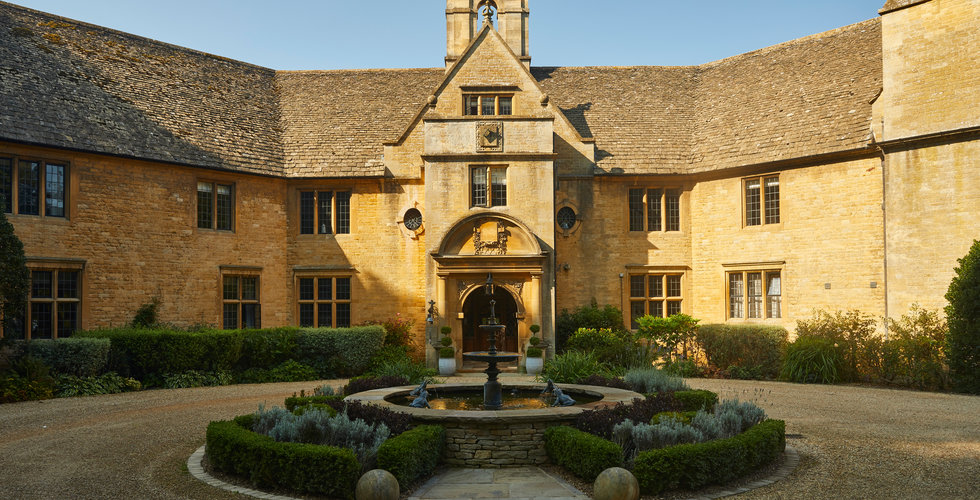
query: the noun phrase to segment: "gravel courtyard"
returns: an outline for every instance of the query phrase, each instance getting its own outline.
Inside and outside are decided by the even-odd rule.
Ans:
[[[212,499],[239,498],[234,494],[214,489],[188,475],[185,464],[188,456],[203,443],[207,423],[254,411],[259,404],[282,405],[283,398],[302,389],[309,390],[321,383],[307,382],[156,391],[0,405],[0,499],[107,498]],[[739,498],[980,498],[980,397],[845,386],[796,385],[788,383],[690,379],[691,387],[713,390],[726,399],[752,400],[764,408],[769,416],[787,421],[788,442],[800,452],[801,464],[787,480],[744,494]],[[335,387],[344,381],[329,381]],[[506,376],[505,380],[527,379]]]

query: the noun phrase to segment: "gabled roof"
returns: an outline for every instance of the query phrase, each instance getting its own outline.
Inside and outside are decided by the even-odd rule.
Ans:
[[[68,149],[274,176],[307,177],[360,177],[385,175],[382,143],[396,139],[447,75],[444,69],[278,72],[0,2],[0,139]],[[879,19],[875,19],[704,65],[681,67],[622,67],[532,68],[530,73],[583,138],[595,138],[597,174],[668,174],[701,172],[863,148],[869,144],[871,101],[881,88],[881,40]]]
[[[274,85],[275,71],[11,5],[2,2],[0,14],[0,139],[172,163],[281,176],[283,160]]]

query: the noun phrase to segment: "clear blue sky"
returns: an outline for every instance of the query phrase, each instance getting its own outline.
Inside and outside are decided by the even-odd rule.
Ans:
[[[445,53],[445,0],[166,0],[11,0],[20,5],[279,70],[430,67],[442,66]],[[530,0],[532,65],[539,66],[644,65],[691,65],[712,61],[876,17],[885,0],[609,0]]]

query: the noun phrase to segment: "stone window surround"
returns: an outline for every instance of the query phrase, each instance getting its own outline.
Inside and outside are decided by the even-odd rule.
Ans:
[[[462,115],[467,116],[511,116],[515,113],[513,107],[514,101],[514,92],[505,93],[493,92],[464,92],[462,96]],[[494,98],[494,112],[489,114],[485,113],[483,108],[484,100],[488,98]],[[502,100],[506,100],[510,105],[509,113],[502,113]],[[476,113],[472,113],[469,106],[471,98],[476,100]]]
[[[19,155],[0,153],[0,161],[8,160],[10,172],[9,186],[0,186],[0,197],[6,191],[5,187],[10,189],[10,199],[0,206],[0,210],[4,210],[6,214],[33,217],[42,217],[50,219],[68,219],[70,211],[70,176],[71,170],[69,161],[57,159],[46,159],[30,155]],[[32,162],[37,162],[40,166],[38,190],[38,214],[20,214],[20,205],[18,181],[20,161]],[[63,182],[61,193],[62,215],[48,215],[47,190],[47,171],[49,165],[63,167]],[[10,204],[11,210],[6,212],[6,203]]]
[[[507,200],[508,165],[490,165],[483,164],[479,165],[469,165],[470,208],[485,208],[504,207],[508,205]],[[504,171],[503,180],[503,198],[502,202],[495,202],[494,186],[493,181],[494,171],[498,172],[502,170]],[[478,169],[485,169],[484,190],[484,203],[478,203],[476,196],[475,190]]]
[[[683,188],[679,186],[632,186],[627,188],[627,194],[626,215],[628,232],[635,233],[668,232],[680,232],[682,227],[681,220],[681,199],[683,195]],[[649,197],[652,192],[659,192],[659,221],[651,221],[651,207]],[[638,211],[635,215],[641,215],[641,220],[637,226],[634,222],[634,209],[642,210],[642,215]],[[677,204],[672,208],[671,203]],[[634,197],[639,193],[639,198]]]
[[[649,302],[661,302],[661,315],[666,318],[668,311],[668,303],[679,304],[680,313],[684,312],[684,302],[689,292],[687,285],[690,268],[683,266],[662,266],[628,265],[622,279],[622,288],[623,302],[626,306],[623,311],[624,321],[633,331],[637,328],[633,325],[633,302],[642,303],[644,315],[649,314]],[[650,276],[661,276],[662,293],[660,297],[650,297],[649,280]],[[644,297],[633,297],[631,291],[631,281],[633,277],[643,277]],[[680,276],[680,294],[669,294],[667,276]]]
[[[725,310],[726,322],[755,322],[781,319],[784,315],[782,313],[782,302],[785,274],[785,261],[769,261],[771,262],[737,263],[724,264]],[[762,283],[760,316],[756,317],[749,317],[748,277],[749,273],[760,273]],[[731,275],[741,275],[741,317],[732,317]],[[779,293],[775,295],[769,295],[769,276],[774,273],[778,275],[779,283]],[[769,300],[775,300],[777,305],[775,308]]]
[[[353,323],[353,301],[355,278],[356,271],[352,268],[329,268],[311,267],[294,269],[294,310],[295,324],[301,326],[301,304],[313,304],[313,326],[317,326],[319,322],[319,304],[331,304],[331,328],[338,324],[337,304],[347,304],[349,308],[348,327]],[[305,279],[314,279],[314,299],[301,299],[300,282]],[[332,292],[330,299],[320,299],[316,296],[320,279],[330,279]],[[350,284],[348,299],[337,299],[337,278],[348,279]]]
[[[244,328],[244,314],[242,305],[256,305],[254,328],[261,328],[261,317],[262,281],[261,276],[263,267],[255,266],[246,266],[224,265],[219,267],[218,291],[217,295],[218,303],[218,325],[225,329],[225,304],[237,304],[236,321],[237,328]],[[256,278],[256,294],[254,299],[246,299],[242,298],[243,287],[241,278]],[[225,298],[225,278],[237,278],[237,298]]]
[[[232,233],[236,232],[237,218],[237,207],[236,184],[229,180],[222,180],[211,178],[197,178],[195,185],[195,229],[203,231],[207,231],[228,232]],[[217,192],[219,187],[229,187],[230,205],[230,217],[228,228],[218,228],[218,207]],[[211,188],[210,213],[209,227],[201,227],[202,222],[201,217],[202,212],[200,205],[202,184],[209,184]]]
[[[56,321],[58,304],[65,303],[74,303],[78,304],[76,311],[75,330],[83,328],[85,314],[83,297],[85,296],[86,284],[84,277],[85,259],[68,259],[27,257],[27,267],[32,273],[33,278],[33,271],[52,271],[52,297],[38,300],[30,296],[32,292],[29,287],[28,294],[28,301],[25,308],[24,317],[26,324],[31,324],[31,302],[47,302],[53,304],[52,313]],[[77,292],[76,297],[66,298],[59,298],[57,289],[58,283],[58,273],[63,271],[78,272]],[[57,323],[53,323],[53,338],[58,338]],[[31,333],[29,328],[23,334],[23,339],[31,339]],[[3,322],[0,322],[0,338],[4,337]],[[20,338],[19,334],[14,338]]]
[[[351,234],[353,225],[354,211],[352,206],[353,198],[353,192],[352,188],[310,187],[296,188],[296,204],[297,222],[296,234],[303,236],[334,236]],[[303,198],[303,193],[313,193],[313,219],[314,227],[313,232],[303,232],[302,222]],[[322,233],[323,225],[320,220],[320,209],[319,200],[322,193],[329,193],[331,199],[329,208],[330,212],[330,224],[329,231]],[[347,209],[345,218],[338,208],[338,193],[347,193]]]
[[[780,203],[780,194],[779,189],[780,177],[779,173],[770,173],[766,174],[755,175],[741,179],[740,201],[742,210],[742,228],[748,228],[766,226],[775,226],[782,223],[782,217]],[[758,207],[753,210],[749,205],[748,198],[749,183],[755,181],[759,182]],[[766,185],[772,178],[776,181],[774,193],[767,189]],[[751,212],[755,212],[754,217]]]

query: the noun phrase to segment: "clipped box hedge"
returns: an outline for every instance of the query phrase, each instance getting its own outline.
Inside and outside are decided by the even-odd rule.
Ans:
[[[737,436],[703,443],[679,445],[665,448],[645,451],[638,454],[634,462],[633,472],[639,483],[642,493],[654,495],[669,489],[682,488],[694,490],[712,484],[725,484],[778,458],[785,448],[785,423],[780,420],[766,420]]]
[[[622,448],[613,442],[568,426],[555,426],[547,429],[545,433],[545,442],[547,455],[552,462],[563,467],[578,477],[593,482],[599,474],[604,470],[611,467],[622,467],[624,458]]]
[[[312,493],[351,499],[362,468],[352,450],[329,446],[295,443],[276,442],[272,438],[251,431],[252,415],[245,415],[230,421],[211,422],[207,428],[206,439],[207,457],[213,467],[220,471],[249,479],[257,487],[283,488],[299,492]]]
[[[296,408],[303,407],[313,404],[314,405],[325,405],[332,401],[342,401],[345,397],[342,395],[329,395],[327,396],[294,396],[285,398],[284,405],[288,411],[294,411]]]
[[[431,475],[441,460],[446,446],[446,432],[442,426],[432,425],[422,425],[387,440],[379,447],[377,455],[377,467],[388,471],[394,475],[402,489],[406,490],[419,480]]]
[[[706,390],[687,390],[685,391],[675,391],[673,395],[675,402],[680,406],[679,411],[695,411],[703,409],[706,411],[711,412],[715,405],[718,401],[718,397],[716,393]]]

